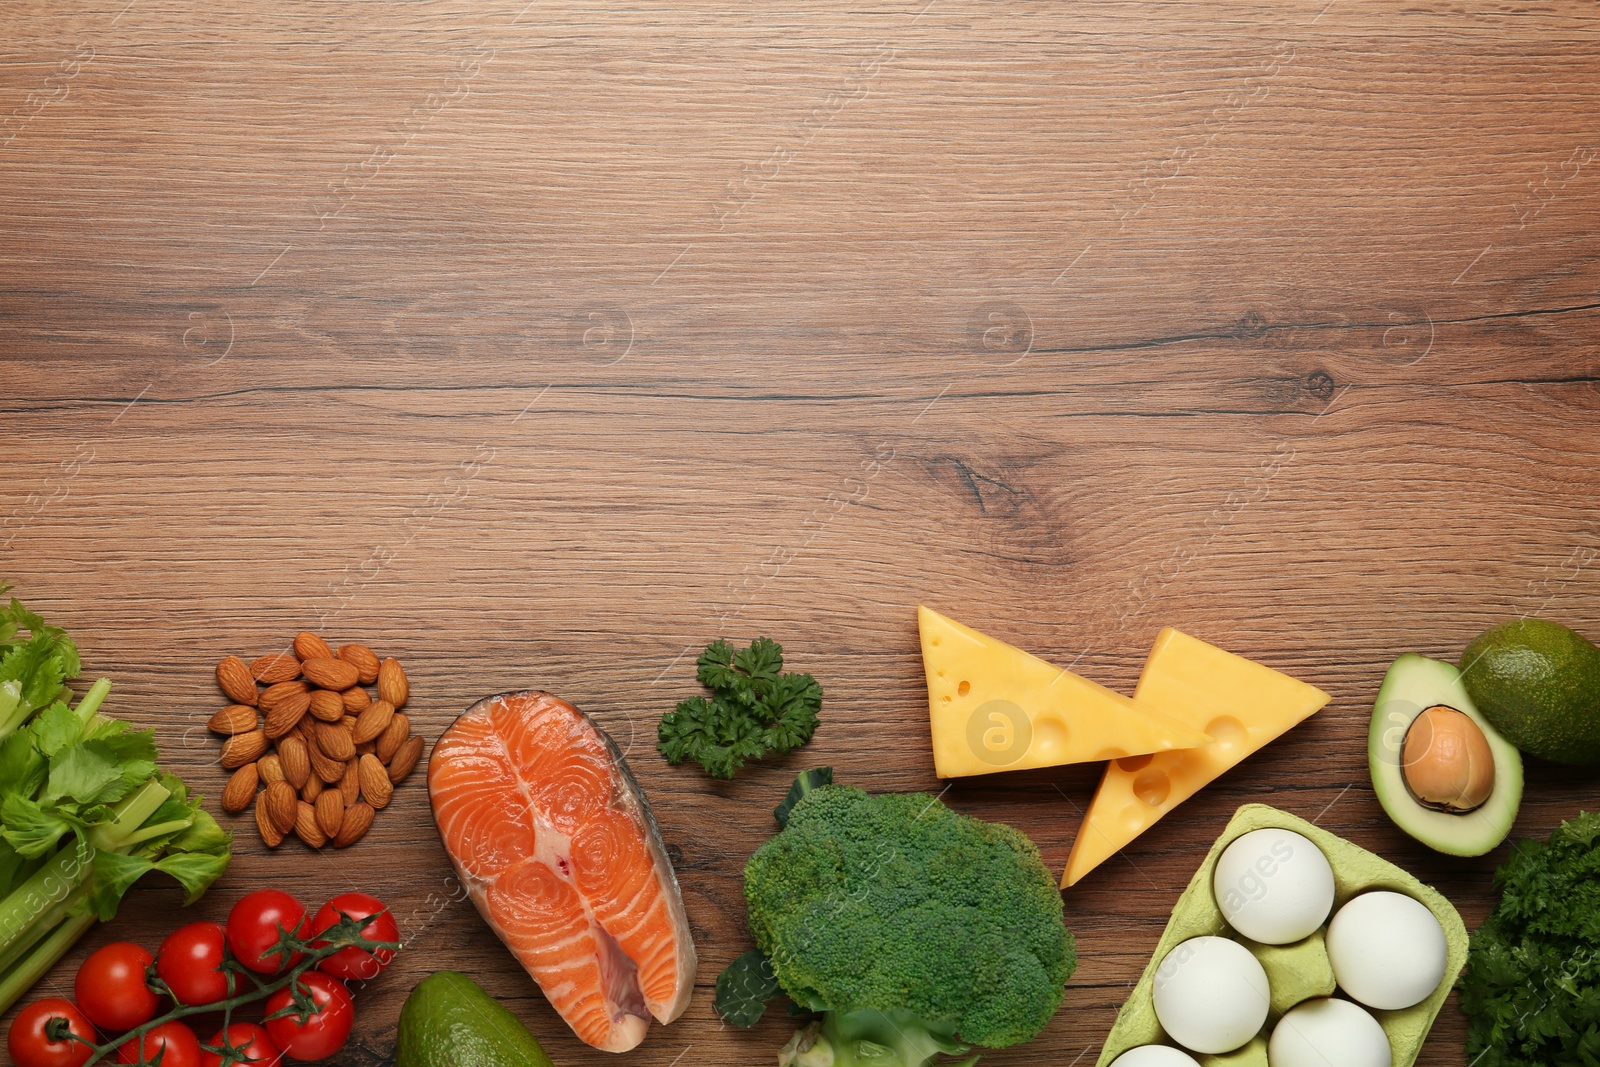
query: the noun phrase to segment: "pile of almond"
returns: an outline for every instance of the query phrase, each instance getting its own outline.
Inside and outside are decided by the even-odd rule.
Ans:
[[[257,828],[267,846],[277,848],[291,833],[313,848],[350,846],[367,833],[378,811],[389,804],[394,788],[410,774],[423,754],[424,738],[411,734],[409,717],[403,712],[410,686],[398,660],[381,659],[365,645],[347,643],[335,650],[316,634],[301,632],[293,640],[293,651],[260,656],[249,663],[230,654],[216,668],[217,682],[231,703],[209,719],[209,729],[226,736],[220,765],[233,772],[220,798],[225,811],[239,814],[254,805]],[[376,684],[376,699],[363,687]]]

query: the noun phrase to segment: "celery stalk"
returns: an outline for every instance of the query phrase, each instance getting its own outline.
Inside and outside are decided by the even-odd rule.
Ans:
[[[10,979],[10,970],[31,953],[36,943],[60,925],[84,901],[95,855],[101,851],[126,853],[148,838],[176,829],[181,823],[149,828],[141,826],[172,794],[153,778],[114,806],[115,818],[91,831],[89,842],[81,844],[75,835],[70,844],[63,845],[39,870],[0,903],[0,985]]]
[[[61,922],[34,946],[33,950],[0,978],[0,1013],[7,1011],[97,922],[91,913],[69,917]]]

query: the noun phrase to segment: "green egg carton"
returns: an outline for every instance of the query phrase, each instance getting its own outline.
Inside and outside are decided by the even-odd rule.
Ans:
[[[1429,998],[1407,1009],[1372,1012],[1389,1037],[1393,1067],[1412,1067],[1437,1015],[1465,962],[1469,937],[1458,911],[1440,894],[1390,862],[1304,820],[1264,804],[1241,806],[1210,850],[1176,904],[1150,962],[1123,1008],[1104,1044],[1095,1067],[1106,1067],[1127,1050],[1147,1044],[1171,1044],[1156,1018],[1152,999],[1153,979],[1160,963],[1173,948],[1190,938],[1207,935],[1228,935],[1248,947],[1264,965],[1272,989],[1271,1012],[1263,1032],[1242,1048],[1226,1055],[1194,1057],[1205,1067],[1266,1067],[1266,1038],[1282,1013],[1303,1000],[1331,994],[1336,987],[1321,931],[1286,947],[1252,943],[1230,931],[1212,891],[1213,871],[1222,851],[1238,837],[1261,828],[1279,828],[1299,833],[1314,842],[1327,857],[1335,877],[1335,911],[1353,897],[1368,890],[1388,890],[1406,894],[1423,903],[1439,920],[1447,940],[1446,976]]]

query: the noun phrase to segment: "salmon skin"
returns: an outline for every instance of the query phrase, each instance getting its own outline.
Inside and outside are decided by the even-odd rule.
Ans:
[[[602,1051],[623,1052],[640,1045],[653,1018],[667,1024],[682,1015],[691,997],[697,960],[679,887],[648,802],[614,742],[585,714],[550,693],[526,690],[486,698],[464,712],[436,743],[427,770],[434,817],[451,860],[477,910],[538,984],[550,1003],[583,1041]]]

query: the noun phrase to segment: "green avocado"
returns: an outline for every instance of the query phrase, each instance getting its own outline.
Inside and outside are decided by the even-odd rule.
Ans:
[[[1369,731],[1369,768],[1374,791],[1387,814],[1404,832],[1438,852],[1460,856],[1477,856],[1489,852],[1507,837],[1517,813],[1523,790],[1523,766],[1519,750],[1500,734],[1471,699],[1455,666],[1408,652],[1397,659],[1389,669],[1377,695]],[[1483,804],[1464,812],[1442,810],[1420,803],[1406,781],[1403,755],[1406,736],[1422,711],[1441,706],[1464,713],[1482,732],[1492,755],[1495,773],[1492,790]]]
[[[1460,660],[1465,687],[1484,714],[1507,739],[1527,754],[1558,763],[1582,766],[1600,765],[1600,650],[1584,636],[1566,627],[1544,619],[1524,618],[1495,625],[1469,643]]]
[[[550,1060],[525,1025],[469,978],[458,972],[438,971],[414,986],[400,1013],[396,1049],[396,1067],[553,1067]]]

